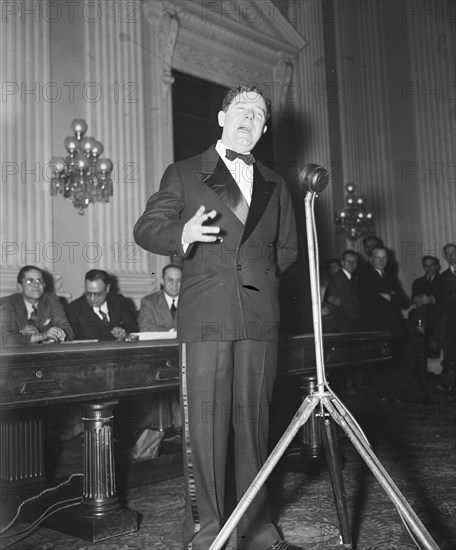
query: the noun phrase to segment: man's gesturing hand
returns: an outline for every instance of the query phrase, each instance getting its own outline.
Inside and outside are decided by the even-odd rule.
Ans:
[[[217,214],[215,210],[205,213],[205,207],[201,206],[194,215],[184,226],[182,237],[183,244],[190,244],[194,242],[215,242],[217,239],[217,235],[220,231],[220,227],[203,225],[208,219],[214,219]]]

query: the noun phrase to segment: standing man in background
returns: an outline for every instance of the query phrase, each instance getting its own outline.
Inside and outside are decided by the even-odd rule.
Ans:
[[[195,550],[208,550],[221,528],[224,519],[225,479],[229,430],[233,426],[236,497],[240,499],[267,458],[270,402],[276,375],[279,311],[278,287],[280,274],[296,260],[297,244],[295,218],[290,195],[283,179],[254,158],[251,152],[265,131],[270,112],[270,103],[257,86],[242,85],[227,91],[217,121],[223,129],[221,139],[202,154],[173,164],[165,171],[158,192],[151,197],[134,230],[136,242],[145,249],[157,254],[185,257],[177,320],[177,332],[180,343],[181,377],[181,398],[183,418],[186,491],[186,511],[183,534],[185,547]],[[267,493],[264,486],[252,502],[237,526],[237,549],[242,550],[281,550],[298,548],[282,540],[271,520]]]
[[[447,243],[443,248],[443,254],[445,259],[448,264],[448,268],[440,275],[440,289],[438,294],[437,301],[441,309],[441,313],[438,325],[436,329],[434,338],[436,346],[441,346],[443,351],[443,370],[438,388],[454,392],[456,387],[456,244],[452,243]]]

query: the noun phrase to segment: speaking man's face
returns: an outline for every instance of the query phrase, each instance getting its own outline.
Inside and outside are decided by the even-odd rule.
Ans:
[[[219,125],[223,128],[221,140],[225,146],[240,153],[250,152],[254,147],[266,130],[266,115],[267,111],[265,101],[262,96],[255,92],[245,92],[236,96],[229,106],[227,111],[219,111],[218,118]]]

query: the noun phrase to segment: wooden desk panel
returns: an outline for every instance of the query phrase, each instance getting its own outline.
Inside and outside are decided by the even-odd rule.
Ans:
[[[52,344],[4,347],[0,354],[0,406],[7,409],[61,402],[89,402],[142,393],[162,391],[177,387],[178,381],[178,345],[176,341],[159,340],[135,342],[101,342]],[[391,336],[387,333],[324,334],[324,353],[326,367],[330,370],[342,367],[360,366],[391,359]],[[315,351],[313,335],[301,335],[280,343],[278,358],[279,375],[294,375],[311,374],[315,372]]]

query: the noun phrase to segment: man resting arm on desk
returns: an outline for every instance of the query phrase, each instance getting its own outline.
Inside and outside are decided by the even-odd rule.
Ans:
[[[84,282],[85,290],[83,295],[68,305],[66,312],[75,333],[75,338],[79,340],[90,340],[94,339],[103,341],[114,340],[124,340],[132,332],[137,332],[138,328],[133,308],[125,297],[120,294],[110,294],[111,283],[108,273],[104,270],[94,269],[86,273]]]
[[[63,308],[57,296],[52,292],[45,292],[44,272],[37,267],[28,265],[20,269],[17,278],[17,286],[19,292],[3,298],[0,302],[0,322],[2,333],[2,344],[22,344],[37,343],[49,341],[59,342],[73,338],[74,334]]]

